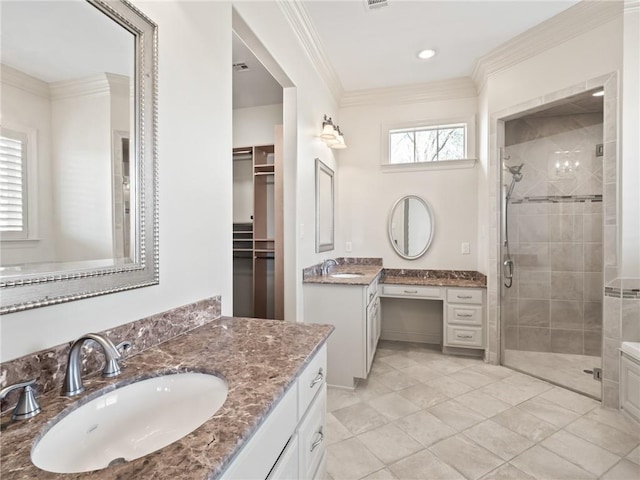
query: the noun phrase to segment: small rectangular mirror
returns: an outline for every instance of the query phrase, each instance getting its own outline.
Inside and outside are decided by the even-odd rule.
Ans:
[[[326,165],[320,159],[316,159],[316,252],[320,252],[329,251],[334,249],[334,171]]]

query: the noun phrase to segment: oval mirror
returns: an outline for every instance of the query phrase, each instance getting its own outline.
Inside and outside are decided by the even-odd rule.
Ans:
[[[391,211],[388,226],[389,239],[397,254],[406,259],[416,259],[425,254],[431,243],[435,228],[432,210],[426,201],[416,195],[407,195],[396,201]]]

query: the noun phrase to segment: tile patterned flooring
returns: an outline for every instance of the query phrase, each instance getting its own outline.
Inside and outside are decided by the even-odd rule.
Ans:
[[[501,366],[488,365],[478,359],[443,355],[428,345],[380,341],[369,379],[360,383],[354,393],[329,388],[326,437],[328,445],[327,480],[419,479],[548,480],[640,480],[640,427],[615,410],[600,408],[600,402]]]
[[[601,367],[601,357],[545,352],[535,352],[505,349],[504,354],[504,364],[515,369],[564,386],[599,399],[601,395],[601,383],[593,379],[591,375],[583,373],[584,368],[591,370],[595,367]]]

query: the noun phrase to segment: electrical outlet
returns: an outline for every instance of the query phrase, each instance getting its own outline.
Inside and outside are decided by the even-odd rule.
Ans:
[[[345,244],[345,248],[346,252],[352,252],[352,242],[346,242]]]
[[[470,246],[469,242],[462,242],[461,247],[461,253],[466,255],[470,254]]]

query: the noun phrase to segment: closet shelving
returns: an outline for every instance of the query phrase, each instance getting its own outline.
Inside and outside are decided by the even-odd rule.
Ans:
[[[281,129],[276,128],[276,144],[237,148],[233,150],[234,159],[252,160],[251,172],[253,184],[253,208],[252,223],[233,223],[234,280],[234,312],[259,318],[284,319],[283,224],[281,140]],[[238,276],[245,275],[250,268],[252,280],[250,287],[247,283],[241,284],[236,271],[243,271]],[[248,297],[251,297],[251,309],[246,305]],[[247,259],[251,259],[251,265],[247,264]],[[235,289],[245,289],[237,293]]]

